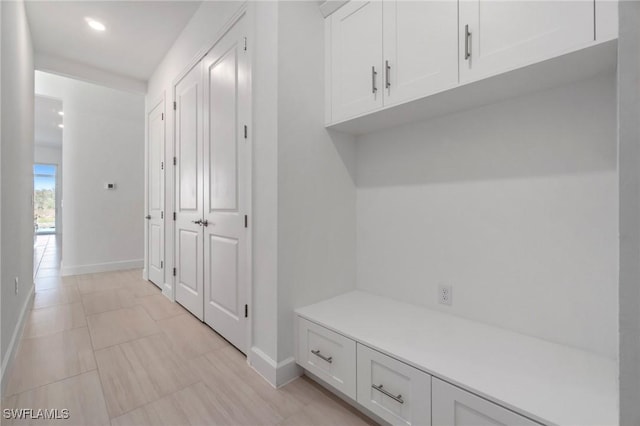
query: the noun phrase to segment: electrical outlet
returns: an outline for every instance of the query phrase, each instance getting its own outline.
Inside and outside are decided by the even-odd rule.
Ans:
[[[448,285],[439,285],[438,288],[438,303],[441,304],[448,305],[452,305],[452,286]]]
[[[19,278],[17,277],[16,276],[14,281],[15,285],[15,292],[16,296],[18,294],[19,284]]]

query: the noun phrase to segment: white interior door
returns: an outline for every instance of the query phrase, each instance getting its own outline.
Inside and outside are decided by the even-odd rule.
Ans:
[[[204,193],[205,210],[204,245],[204,268],[205,322],[213,328],[241,351],[246,352],[247,333],[247,322],[245,312],[247,300],[248,242],[247,216],[249,191],[250,143],[245,126],[248,122],[249,101],[248,56],[244,48],[245,23],[243,18],[222,38],[203,60],[204,78]]]
[[[202,154],[203,150],[202,121],[202,72],[201,64],[197,64],[175,87],[176,112],[175,119],[176,184],[175,259],[175,296],[177,301],[200,319],[203,320],[203,235],[201,223],[203,212],[203,167]]]
[[[383,69],[382,52],[382,1],[351,1],[331,15],[331,65],[332,115],[333,121],[337,121],[362,114],[382,107],[383,91],[381,86]]]
[[[404,102],[431,94],[450,87],[458,83],[458,0],[426,1],[384,0],[383,5],[384,67],[383,72],[384,102],[385,106]]]
[[[164,114],[164,102],[160,102],[148,115],[148,192],[147,196],[148,204],[147,222],[148,266],[148,279],[161,288],[164,282],[164,219],[163,215],[164,197],[164,145],[165,137]]]
[[[461,82],[474,80],[558,55],[584,45],[594,40],[595,28],[594,0],[465,0],[459,2],[460,20],[460,78]]]

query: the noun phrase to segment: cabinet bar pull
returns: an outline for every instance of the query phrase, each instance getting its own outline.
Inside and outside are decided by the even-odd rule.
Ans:
[[[390,75],[391,66],[390,68],[389,62],[387,59],[385,62],[385,79],[386,81],[385,86],[388,90],[391,86]]]
[[[384,389],[382,384],[378,385],[372,384],[372,388],[380,392],[398,402],[401,404],[405,404],[401,394],[396,396]]]
[[[467,60],[471,57],[470,44],[471,33],[469,30],[469,24],[465,25],[465,60]]]
[[[375,94],[377,93],[376,79],[377,73],[375,70],[375,66],[373,66],[371,67],[372,77],[372,93]]]
[[[327,357],[325,356],[320,353],[320,350],[311,350],[311,353],[315,355],[325,361],[331,364],[332,362],[332,358],[331,356]]]

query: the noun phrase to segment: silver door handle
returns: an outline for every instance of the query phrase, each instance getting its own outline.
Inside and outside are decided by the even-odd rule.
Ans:
[[[386,60],[385,63],[385,79],[386,81],[385,86],[388,90],[391,87],[390,74],[391,67],[388,60]]]
[[[377,73],[375,70],[375,66],[373,66],[371,67],[372,77],[372,93],[375,94],[377,93],[376,79]]]
[[[208,219],[207,221],[206,219],[202,221],[202,225],[206,227],[209,225]]]
[[[311,353],[315,355],[325,361],[331,364],[332,362],[332,356],[327,357],[321,354],[320,350],[311,350]]]
[[[372,384],[372,388],[376,390],[398,402],[401,404],[404,404],[404,400],[402,399],[402,395],[400,394],[396,396],[384,389],[382,384],[378,385]]]
[[[203,224],[202,220],[199,219],[195,221],[193,221],[191,222],[198,225],[202,225]]]
[[[465,60],[467,60],[471,57],[470,44],[471,33],[469,30],[469,24],[465,25]]]

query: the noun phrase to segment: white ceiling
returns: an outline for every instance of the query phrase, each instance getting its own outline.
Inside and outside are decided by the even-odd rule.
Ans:
[[[26,1],[26,9],[36,53],[58,57],[138,80],[146,81],[152,73],[201,3],[201,1],[128,1],[124,0],[110,1]],[[103,32],[96,32],[87,25],[84,17],[90,17],[103,23],[108,28]]]
[[[57,126],[63,123],[63,116],[59,116],[59,111],[63,111],[63,104],[61,100],[35,95],[35,130],[34,138],[36,146],[41,146],[57,148],[62,148],[62,134],[63,130]]]

